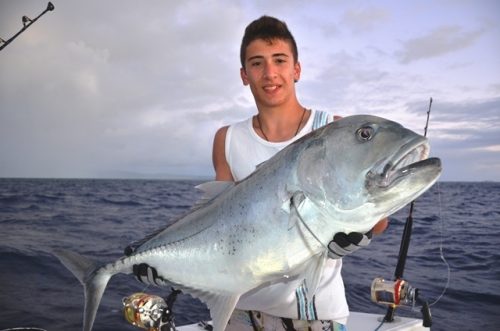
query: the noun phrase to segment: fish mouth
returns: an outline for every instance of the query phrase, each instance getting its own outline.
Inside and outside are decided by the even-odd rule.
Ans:
[[[367,175],[367,186],[376,186],[380,188],[387,188],[395,184],[408,175],[414,174],[430,167],[438,166],[440,169],[440,160],[437,158],[428,158],[430,148],[426,138],[422,137],[419,137],[402,146],[389,160],[385,159],[378,162],[376,166],[369,171]]]

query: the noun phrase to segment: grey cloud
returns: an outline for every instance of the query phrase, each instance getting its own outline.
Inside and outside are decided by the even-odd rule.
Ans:
[[[406,64],[423,59],[436,57],[459,50],[464,49],[471,45],[483,34],[484,30],[482,29],[471,31],[464,31],[460,26],[443,26],[432,31],[426,35],[403,42],[403,49],[396,54],[402,64]]]
[[[381,84],[389,74],[382,68],[378,68],[367,62],[363,55],[355,55],[342,51],[331,55],[328,59],[324,68],[320,75],[310,82],[304,82],[309,95],[318,102],[327,99],[331,105],[336,96],[347,96],[352,91],[359,92],[360,88],[365,91],[372,91],[380,88]],[[336,95],[331,95],[333,91]]]
[[[346,11],[341,20],[341,24],[348,26],[352,31],[356,33],[368,31],[372,30],[377,25],[386,21],[391,17],[388,11],[384,9],[376,7],[367,7],[365,8],[359,8],[353,9]]]

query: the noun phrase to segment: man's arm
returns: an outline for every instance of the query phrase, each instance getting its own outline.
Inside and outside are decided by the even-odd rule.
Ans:
[[[228,127],[226,126],[219,129],[216,133],[214,139],[212,155],[213,164],[215,172],[215,180],[222,181],[234,181],[229,165],[226,159],[225,152],[225,141]]]
[[[372,228],[372,232],[374,235],[378,235],[384,232],[388,226],[389,222],[389,218],[385,218],[381,220]]]

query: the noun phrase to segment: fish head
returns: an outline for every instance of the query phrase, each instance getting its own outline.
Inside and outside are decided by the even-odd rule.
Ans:
[[[441,172],[441,161],[437,158],[428,158],[430,147],[427,139],[395,122],[380,117],[365,115],[354,115],[334,122],[313,133],[313,138],[300,157],[298,168],[298,178],[306,195],[336,215],[343,215],[347,223],[356,221],[361,227],[373,226],[376,221],[397,211],[416,198],[431,186],[438,178]]]

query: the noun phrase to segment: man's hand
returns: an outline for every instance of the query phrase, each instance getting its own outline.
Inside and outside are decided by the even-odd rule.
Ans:
[[[371,241],[372,235],[372,231],[368,231],[367,233],[352,232],[348,234],[342,232],[336,233],[332,241],[328,245],[328,257],[334,259],[338,259],[343,257],[363,247],[366,247]]]
[[[160,286],[164,284],[165,280],[160,276],[158,274],[155,268],[152,267],[145,263],[143,263],[139,264],[133,265],[133,273],[139,281],[145,284],[152,285]]]

